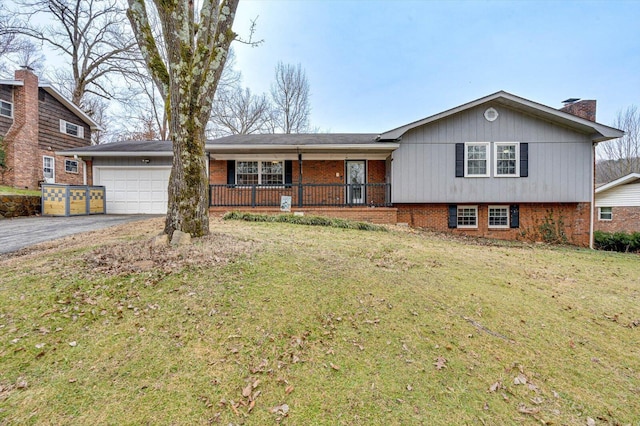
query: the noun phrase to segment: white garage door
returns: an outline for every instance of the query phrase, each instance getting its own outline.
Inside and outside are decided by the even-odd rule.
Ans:
[[[114,214],[166,214],[168,194],[167,190],[171,167],[153,168],[149,167],[141,168],[109,168],[97,167],[94,171],[94,184],[105,186],[106,192],[106,207],[107,213]]]

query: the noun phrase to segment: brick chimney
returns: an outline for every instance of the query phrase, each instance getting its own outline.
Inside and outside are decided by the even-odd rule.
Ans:
[[[564,107],[560,108],[560,111],[566,112],[573,115],[583,118],[590,121],[595,122],[596,120],[596,100],[586,100],[572,99],[568,99],[564,101],[565,105]]]
[[[10,169],[5,183],[18,188],[36,189],[42,169],[42,160],[39,156],[38,145],[38,78],[29,67],[25,67],[15,72],[15,80],[22,80],[25,84],[13,87],[14,93],[13,100],[14,104],[13,123],[5,136],[5,143],[7,154],[7,164]]]

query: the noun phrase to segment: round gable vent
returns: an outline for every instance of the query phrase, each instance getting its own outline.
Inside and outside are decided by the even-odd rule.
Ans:
[[[498,113],[493,107],[489,108],[484,112],[484,116],[487,121],[491,122],[495,121],[498,117],[499,114]]]

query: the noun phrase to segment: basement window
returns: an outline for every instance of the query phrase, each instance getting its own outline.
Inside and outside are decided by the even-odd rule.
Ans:
[[[64,120],[60,120],[60,132],[76,137],[80,138],[84,138],[84,128],[76,124],[71,123]]]
[[[599,220],[602,221],[611,221],[612,219],[612,207],[599,207]]]
[[[13,118],[13,104],[9,102],[5,101],[0,101],[0,116],[8,117],[9,118]]]
[[[478,210],[477,206],[457,206],[457,228],[477,228],[478,226],[477,218],[478,214]]]

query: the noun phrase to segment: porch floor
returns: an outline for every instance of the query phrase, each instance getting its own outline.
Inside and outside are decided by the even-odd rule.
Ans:
[[[291,213],[298,212],[302,212],[306,215],[313,215],[369,222],[379,224],[397,224],[397,208],[389,207],[291,207]],[[237,211],[249,213],[274,214],[284,213],[277,207],[209,207],[210,214],[214,216],[222,216],[226,213],[232,211]]]

